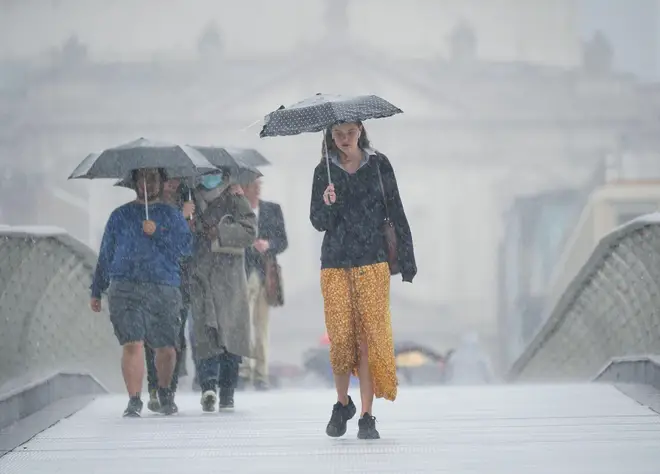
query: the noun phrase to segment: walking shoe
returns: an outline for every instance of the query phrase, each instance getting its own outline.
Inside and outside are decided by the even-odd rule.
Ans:
[[[220,388],[219,408],[224,409],[234,408],[234,388]]]
[[[348,398],[348,404],[344,406],[339,400],[333,407],[331,418],[326,428],[326,434],[331,437],[341,437],[346,433],[347,427],[347,421],[353,418],[356,412],[356,408],[350,396]]]
[[[123,414],[124,417],[140,417],[143,406],[143,403],[138,395],[130,398],[126,409]]]
[[[270,388],[267,382],[259,380],[257,381],[255,381],[254,386],[255,390],[258,391],[268,391]]]
[[[375,426],[376,418],[368,413],[364,413],[364,414],[358,421],[358,426],[359,428],[357,437],[360,439],[380,439],[380,435]]]
[[[167,388],[158,388],[158,396],[161,409],[160,408],[160,413],[166,415],[172,415],[178,413],[178,408],[174,401],[174,393],[171,389]]]
[[[147,407],[151,412],[159,413],[160,411],[160,403],[158,399],[158,396],[157,389],[153,389],[149,391],[150,395],[150,396]]]
[[[217,401],[217,397],[216,393],[212,390],[207,390],[202,394],[201,401],[202,408],[204,412],[211,412],[215,411],[215,406]]]

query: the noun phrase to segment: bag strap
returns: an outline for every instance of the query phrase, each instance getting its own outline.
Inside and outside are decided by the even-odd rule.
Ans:
[[[377,170],[379,181],[379,183],[385,209],[386,218],[388,219],[390,218],[389,213],[385,191],[381,172],[380,167],[380,156],[376,154],[377,158],[376,162],[377,166]]]

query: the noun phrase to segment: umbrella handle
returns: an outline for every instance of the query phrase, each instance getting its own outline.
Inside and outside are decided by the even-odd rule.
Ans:
[[[146,178],[146,176],[143,180],[144,191],[145,203],[145,210],[146,220],[149,220],[148,198],[147,190]]]
[[[262,121],[262,119],[259,119],[255,121],[242,129],[238,130],[241,132],[247,131],[247,130],[256,125]]]
[[[328,178],[328,185],[332,184],[331,174],[330,167],[330,163],[326,137],[327,135],[325,130],[323,130],[323,141],[325,156],[326,166]]]
[[[190,187],[188,187],[188,191],[189,199],[187,200],[192,201],[192,192]],[[194,216],[194,213],[189,216],[189,220],[193,221],[192,220]],[[194,182],[194,178],[192,178],[193,183]]]

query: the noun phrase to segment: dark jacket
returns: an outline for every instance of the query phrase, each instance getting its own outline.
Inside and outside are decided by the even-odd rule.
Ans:
[[[269,241],[269,249],[266,253],[274,257],[286,250],[288,246],[288,242],[282,210],[279,204],[272,202],[259,200],[259,213],[257,219],[257,238]],[[264,260],[261,254],[252,246],[246,249],[246,270],[248,277],[253,270],[257,271],[263,280],[265,276]]]
[[[331,178],[334,185],[337,198],[336,202],[329,206],[324,203],[323,194],[328,184],[327,167],[324,159],[316,168],[314,172],[310,211],[310,221],[317,230],[325,233],[322,246],[321,261],[321,268],[353,268],[387,261],[384,236],[381,229],[386,216],[384,202],[380,186],[377,168],[379,164],[387,201],[388,211],[397,233],[399,263],[404,281],[412,282],[417,271],[414,254],[412,236],[399,193],[394,171],[391,164],[385,155],[375,152],[359,170],[351,175],[332,161],[330,165]]]

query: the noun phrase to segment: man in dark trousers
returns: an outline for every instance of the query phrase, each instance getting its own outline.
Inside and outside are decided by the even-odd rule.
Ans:
[[[282,210],[279,204],[260,199],[261,191],[261,178],[244,186],[244,195],[248,200],[257,218],[257,238],[251,247],[246,250],[246,269],[248,281],[248,296],[250,304],[250,314],[252,329],[252,339],[254,359],[244,359],[241,369],[241,380],[243,384],[252,382],[256,390],[267,390],[269,386],[268,359],[269,341],[269,306],[276,306],[284,303],[268,297],[267,286],[282,288],[278,273],[273,270],[277,267],[276,256],[287,249],[288,243]]]

